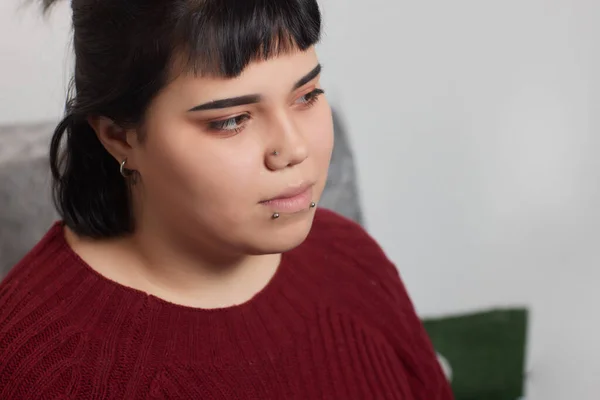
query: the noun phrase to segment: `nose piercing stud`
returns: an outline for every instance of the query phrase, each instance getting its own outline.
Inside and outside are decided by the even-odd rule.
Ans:
[[[275,149],[272,153],[273,156],[278,156],[279,154],[280,153],[276,150]]]

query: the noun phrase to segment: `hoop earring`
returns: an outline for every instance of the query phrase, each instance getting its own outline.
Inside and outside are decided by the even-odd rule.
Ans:
[[[134,171],[125,168],[125,167],[127,160],[127,158],[124,158],[120,164],[120,174],[125,178],[129,178],[133,176],[134,175]]]

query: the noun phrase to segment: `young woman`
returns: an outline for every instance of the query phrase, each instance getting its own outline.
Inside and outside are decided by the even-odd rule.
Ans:
[[[332,150],[332,115],[319,81],[321,69],[314,47],[320,36],[321,16],[315,0],[72,0],[75,62],[74,90],[64,118],[54,133],[50,154],[56,204],[62,218],[0,285],[0,399],[12,399],[451,399],[449,388],[397,272],[380,248],[358,225],[318,207]],[[56,1],[44,0],[46,10]]]

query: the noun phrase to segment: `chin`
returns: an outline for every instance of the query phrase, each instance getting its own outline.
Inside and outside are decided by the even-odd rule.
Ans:
[[[269,224],[263,228],[261,234],[255,234],[248,245],[248,253],[254,255],[283,253],[291,250],[303,243],[307,237],[310,231],[314,217],[314,211],[297,217],[296,216],[284,217],[279,220],[269,221]]]

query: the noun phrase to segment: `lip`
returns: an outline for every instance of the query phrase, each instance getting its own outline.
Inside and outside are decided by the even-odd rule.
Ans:
[[[301,211],[309,208],[312,201],[313,183],[308,184],[303,184],[295,187],[291,187],[283,191],[275,197],[260,202],[260,204],[264,205],[277,212],[283,212],[292,213]]]

